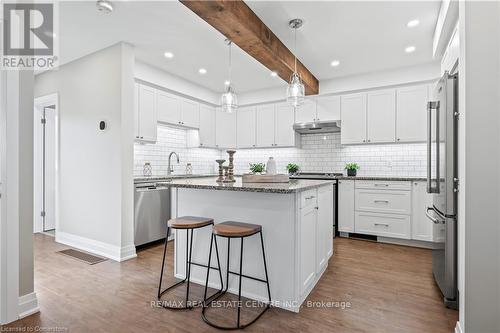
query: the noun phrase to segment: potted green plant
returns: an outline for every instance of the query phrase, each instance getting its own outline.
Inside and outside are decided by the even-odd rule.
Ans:
[[[264,172],[265,168],[265,164],[263,163],[251,163],[249,164],[250,170],[253,174],[260,174]]]
[[[357,170],[360,168],[358,164],[356,163],[347,163],[345,166],[346,171],[347,169],[347,175],[350,176],[356,176]]]
[[[299,165],[298,165],[294,163],[289,163],[286,167],[287,170],[290,175],[296,174],[299,170],[300,169]]]

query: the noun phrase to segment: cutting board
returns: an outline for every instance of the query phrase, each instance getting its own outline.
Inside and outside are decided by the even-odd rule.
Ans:
[[[280,174],[270,175],[262,174],[264,175],[254,174],[244,174],[242,177],[242,182],[247,183],[288,183],[289,181],[289,176],[286,174]]]

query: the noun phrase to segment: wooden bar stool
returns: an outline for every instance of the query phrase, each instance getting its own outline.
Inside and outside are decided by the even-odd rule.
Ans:
[[[209,269],[207,272],[202,313],[202,319],[211,326],[220,329],[229,330],[246,328],[255,322],[270,308],[271,302],[271,298],[265,252],[262,231],[262,226],[258,225],[231,221],[227,221],[213,226],[212,239],[216,240],[217,236],[227,238],[228,242],[227,253],[227,262],[226,283],[225,290],[214,298],[212,295],[208,300],[206,297],[209,278]],[[227,292],[229,283],[229,274],[233,274],[239,276],[238,304],[237,315],[237,325],[234,327],[222,326],[208,320],[205,314],[207,307],[215,300],[219,298]],[[240,320],[241,314],[241,296],[242,278],[250,279],[267,284],[268,302],[265,308],[252,320],[246,324],[242,324]],[[244,238],[250,237],[258,233],[260,235],[265,275],[265,280],[243,274],[242,270]],[[230,270],[230,242],[232,238],[240,238],[241,245],[240,252],[240,260],[239,273]],[[208,265],[210,266],[210,255]],[[213,250],[211,245],[210,252]]]
[[[210,298],[222,293],[223,287],[223,283],[217,247],[217,242],[215,243],[218,267],[216,268],[210,266],[210,256],[208,265],[192,262],[191,258],[192,254],[193,240],[193,230],[213,225],[214,221],[210,218],[190,216],[184,216],[169,220],[167,226],[167,233],[165,241],[161,271],[157,298],[161,301],[161,296],[170,290],[186,282],[187,282],[185,305],[183,306],[169,306],[162,303],[162,307],[169,309],[176,310],[192,309],[193,305],[189,303],[190,279],[191,265],[194,265],[207,268],[207,271],[214,269],[219,271],[219,274],[221,286],[220,290],[215,293]],[[170,286],[162,291],[161,289],[164,270],[168,238],[169,238],[171,229],[186,230],[186,275],[184,279]],[[213,237],[210,246],[210,251],[211,253]],[[206,298],[206,288],[205,290],[204,299]]]

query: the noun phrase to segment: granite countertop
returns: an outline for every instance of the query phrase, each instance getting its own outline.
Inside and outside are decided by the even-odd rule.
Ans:
[[[210,177],[215,177],[218,175],[210,174],[198,174],[194,175],[180,174],[172,174],[174,175],[167,176],[163,176],[141,177],[134,177],[134,183],[138,183],[157,182],[166,182],[175,179],[195,178]]]
[[[243,183],[241,177],[235,177],[236,181],[235,183],[217,183],[216,181],[217,177],[200,177],[196,178],[179,178],[166,182],[158,182],[156,186],[203,189],[216,190],[241,191],[253,192],[276,193],[280,193],[284,194],[291,193],[295,193],[324,185],[333,184],[333,181],[329,180],[307,180],[291,179],[289,183]]]
[[[343,180],[369,180],[390,181],[426,181],[426,177],[406,177],[400,176],[402,177],[394,176],[396,177],[390,176],[353,176],[355,177],[349,176],[338,176],[334,178],[336,179]]]

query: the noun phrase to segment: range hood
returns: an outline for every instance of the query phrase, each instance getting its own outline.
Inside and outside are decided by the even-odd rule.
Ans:
[[[308,134],[325,133],[329,133],[340,132],[340,120],[336,121],[331,121],[300,123],[294,124],[293,129],[297,132],[301,134]]]

